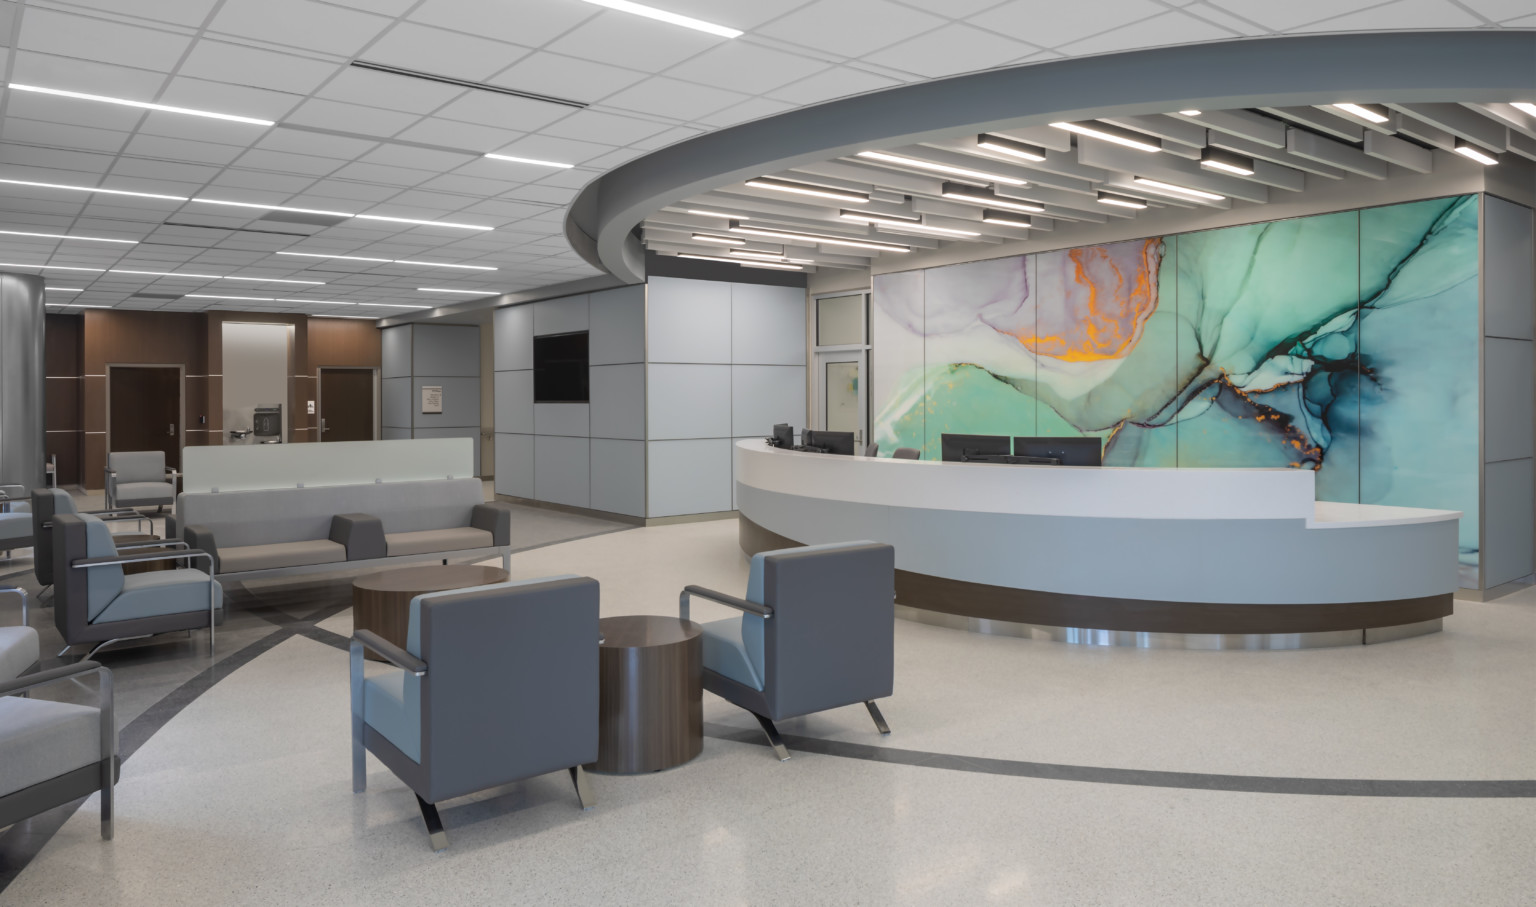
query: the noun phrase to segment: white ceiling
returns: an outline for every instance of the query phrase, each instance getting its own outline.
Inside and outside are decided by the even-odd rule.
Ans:
[[[474,297],[423,294],[418,287],[443,287],[498,294],[596,275],[563,239],[564,209],[580,187],[617,164],[703,132],[833,98],[972,70],[1152,46],[1275,34],[1353,30],[1536,27],[1533,0],[1199,0],[901,0],[653,0],[655,6],[745,30],[733,41],[570,0],[0,0],[0,36],[7,81],[276,120],[265,127],[12,91],[0,93],[0,178],[468,224],[495,229],[475,230],[350,219],[326,228],[264,218],[261,210],[0,184],[0,230],[136,239],[138,246],[0,235],[0,270],[43,264],[96,270],[46,270],[51,302],[181,310],[215,307],[383,317],[407,312],[381,305],[437,305]],[[587,102],[585,110],[351,68],[358,59]],[[495,272],[282,256],[284,250],[496,267]],[[126,274],[125,270],[321,281],[321,286]],[[485,151],[566,162],[577,166],[562,170],[483,159]],[[187,299],[186,294],[262,297],[244,300]]]

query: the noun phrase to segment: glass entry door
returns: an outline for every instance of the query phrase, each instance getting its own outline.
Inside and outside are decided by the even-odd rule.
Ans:
[[[825,430],[853,432],[855,436],[855,448],[861,452],[867,435],[867,391],[865,377],[866,354],[862,351],[854,352],[830,352],[817,354],[817,381],[818,385],[817,424]]]

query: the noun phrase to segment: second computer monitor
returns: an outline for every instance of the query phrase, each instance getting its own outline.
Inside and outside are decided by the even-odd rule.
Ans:
[[[1013,455],[1020,457],[1036,457],[1056,459],[1065,466],[1102,466],[1102,439],[1098,437],[1014,437],[1013,442]]]
[[[1005,436],[956,434],[944,433],[941,437],[941,459],[946,462],[961,462],[978,458],[1003,457],[1010,455],[1010,438]]]
[[[792,424],[782,423],[773,425],[773,432],[772,436],[775,446],[785,449],[793,448],[794,444],[794,430]]]
[[[805,432],[812,437],[804,442],[806,446],[813,446],[823,449],[830,454],[853,456],[855,448],[855,438],[854,433],[848,432],[821,430]]]

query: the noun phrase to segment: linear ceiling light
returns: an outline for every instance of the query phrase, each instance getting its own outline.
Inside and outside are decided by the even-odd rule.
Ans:
[[[127,244],[138,244],[136,240],[117,239],[109,238],[46,233],[0,230],[0,234],[16,236],[59,239]]]
[[[275,126],[274,121],[237,115],[159,104],[43,87],[12,82],[9,87],[15,90],[92,101],[102,102],[148,110],[196,116],[262,126]]]
[[[1143,200],[1132,197],[1101,191],[1097,195],[1098,203],[1109,205],[1134,209],[1144,209],[1148,207],[1147,203]]]
[[[1388,122],[1389,117],[1384,110],[1376,105],[1351,103],[1346,102],[1330,105],[1337,109],[1369,122],[1378,124]]]
[[[836,200],[852,203],[864,204],[870,201],[868,194],[847,190],[843,190],[768,177],[760,177],[745,181],[745,185],[750,187]]]
[[[1254,174],[1254,159],[1221,149],[1206,146],[1202,151],[1200,161],[1200,166],[1243,176],[1249,176]]]
[[[427,220],[316,209],[310,209],[263,203],[254,203],[199,197],[189,199],[195,203],[237,207],[344,218],[380,221],[483,231],[495,230],[494,227],[481,226],[442,221]]]
[[[982,134],[977,137],[976,143],[978,147],[1036,162],[1042,162],[1047,160],[1046,148],[991,134]]]
[[[108,269],[86,267],[39,264],[5,263],[0,263],[0,267],[32,268],[43,269],[77,271],[102,273]]]
[[[743,261],[720,256],[712,256],[687,253],[680,253],[675,257],[690,259],[711,261],[726,262],[742,267],[753,267],[783,270],[804,270],[801,265],[784,262],[770,262],[766,261],[754,262]]]
[[[348,64],[356,68],[470,89],[495,93],[582,109],[590,106],[585,102],[535,93],[482,82],[477,82],[431,73],[424,72],[370,61],[357,60]]]
[[[1178,196],[1185,196],[1216,201],[1223,201],[1226,197],[1215,193],[1176,185],[1137,176],[1132,178],[1135,184],[1157,191]]]
[[[744,226],[733,221],[730,230],[734,233],[818,244],[827,244],[872,249],[883,251],[909,252],[911,247],[898,244],[823,235],[765,228]]]
[[[860,212],[843,210],[839,216],[844,219],[883,226],[893,230],[904,230],[950,236],[979,236],[978,232],[965,230],[930,226],[922,223],[921,219],[879,214],[867,214]]]
[[[1096,122],[1089,123],[1055,122],[1050,124],[1052,127],[1147,152],[1162,152],[1161,141],[1155,137]]]
[[[860,151],[857,156],[869,159],[927,171],[971,178],[1017,186],[1027,185],[1027,181],[1004,174],[949,165],[877,151]]]
[[[586,0],[588,3],[704,32],[724,38],[735,38],[744,33],[740,30],[716,24],[626,0]]]
[[[359,319],[364,320],[379,320],[374,316],[337,315],[323,314],[325,315],[317,315],[312,317],[331,318]]]
[[[729,255],[762,260],[777,261],[788,261],[787,256],[780,254],[740,249],[731,249],[726,253]]]
[[[742,239],[711,234],[693,233],[691,235],[692,239],[699,241],[717,244],[734,245],[745,245],[747,241]]]
[[[1033,228],[1032,219],[1026,215],[1019,215],[1001,211],[989,210],[983,210],[982,221],[988,224],[1021,228]]]
[[[83,288],[55,287],[50,286],[45,287],[45,291],[50,292],[69,292],[67,293],[83,292]]]
[[[356,304],[367,307],[380,307],[410,309],[429,309],[433,306],[423,305],[399,304],[390,304],[370,302]]]
[[[109,268],[109,272],[135,275],[193,279],[226,280],[231,280],[308,285],[325,285],[322,281],[283,279],[265,277],[230,275],[232,276],[195,274],[124,269],[120,268]]]
[[[1498,159],[1486,150],[1478,146],[1461,139],[1457,139],[1454,146],[1454,152],[1484,165],[1498,165]]]
[[[513,156],[495,153],[485,153],[483,157],[500,161],[533,165],[564,169],[572,169],[575,164],[557,162]]]
[[[1187,109],[1178,111],[1180,115],[1191,117],[1197,117],[1201,115],[1203,111],[1196,109]]]
[[[113,308],[113,306],[107,305],[97,305],[73,303],[60,303],[58,304],[47,304],[51,307],[72,308],[95,309],[104,309]]]
[[[338,259],[378,263],[390,263],[407,265],[483,271],[497,271],[497,267],[407,260],[396,260],[381,258],[332,254],[294,252],[289,251],[280,251],[275,254],[281,255],[322,259]]]
[[[186,202],[187,197],[150,193],[110,189],[99,187],[82,186],[7,179],[0,179],[0,184],[4,184],[105,194],[137,197]]]
[[[499,291],[491,290],[476,290],[443,288],[417,288],[418,292],[461,294],[483,296],[497,295]]]
[[[272,302],[279,301],[275,297],[255,297],[232,295],[204,294],[184,294],[182,298],[212,299],[227,300],[252,301],[267,301]]]
[[[1511,105],[1522,112],[1536,118],[1536,103],[1528,102],[1511,102]]]
[[[990,207],[1001,208],[1029,213],[1044,213],[1045,207],[1041,203],[1003,198],[991,190],[958,183],[947,182],[942,185],[941,192],[942,197]]]
[[[686,213],[702,216],[717,218],[728,220],[749,220],[750,218],[742,215],[698,209],[684,209]]]
[[[357,219],[440,227],[481,231],[493,231],[494,227],[467,224],[451,222],[365,214],[350,215],[353,219]]]

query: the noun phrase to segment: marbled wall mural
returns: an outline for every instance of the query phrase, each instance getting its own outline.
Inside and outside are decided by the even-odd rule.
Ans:
[[[1478,473],[1479,330],[1477,196],[1461,196],[883,275],[874,278],[872,385],[875,439],[883,452],[907,445],[937,459],[942,433],[1105,437],[1105,465],[1156,467],[1293,467],[1316,471],[1318,499],[1461,510],[1461,557],[1465,584],[1474,585],[1479,552]]]

